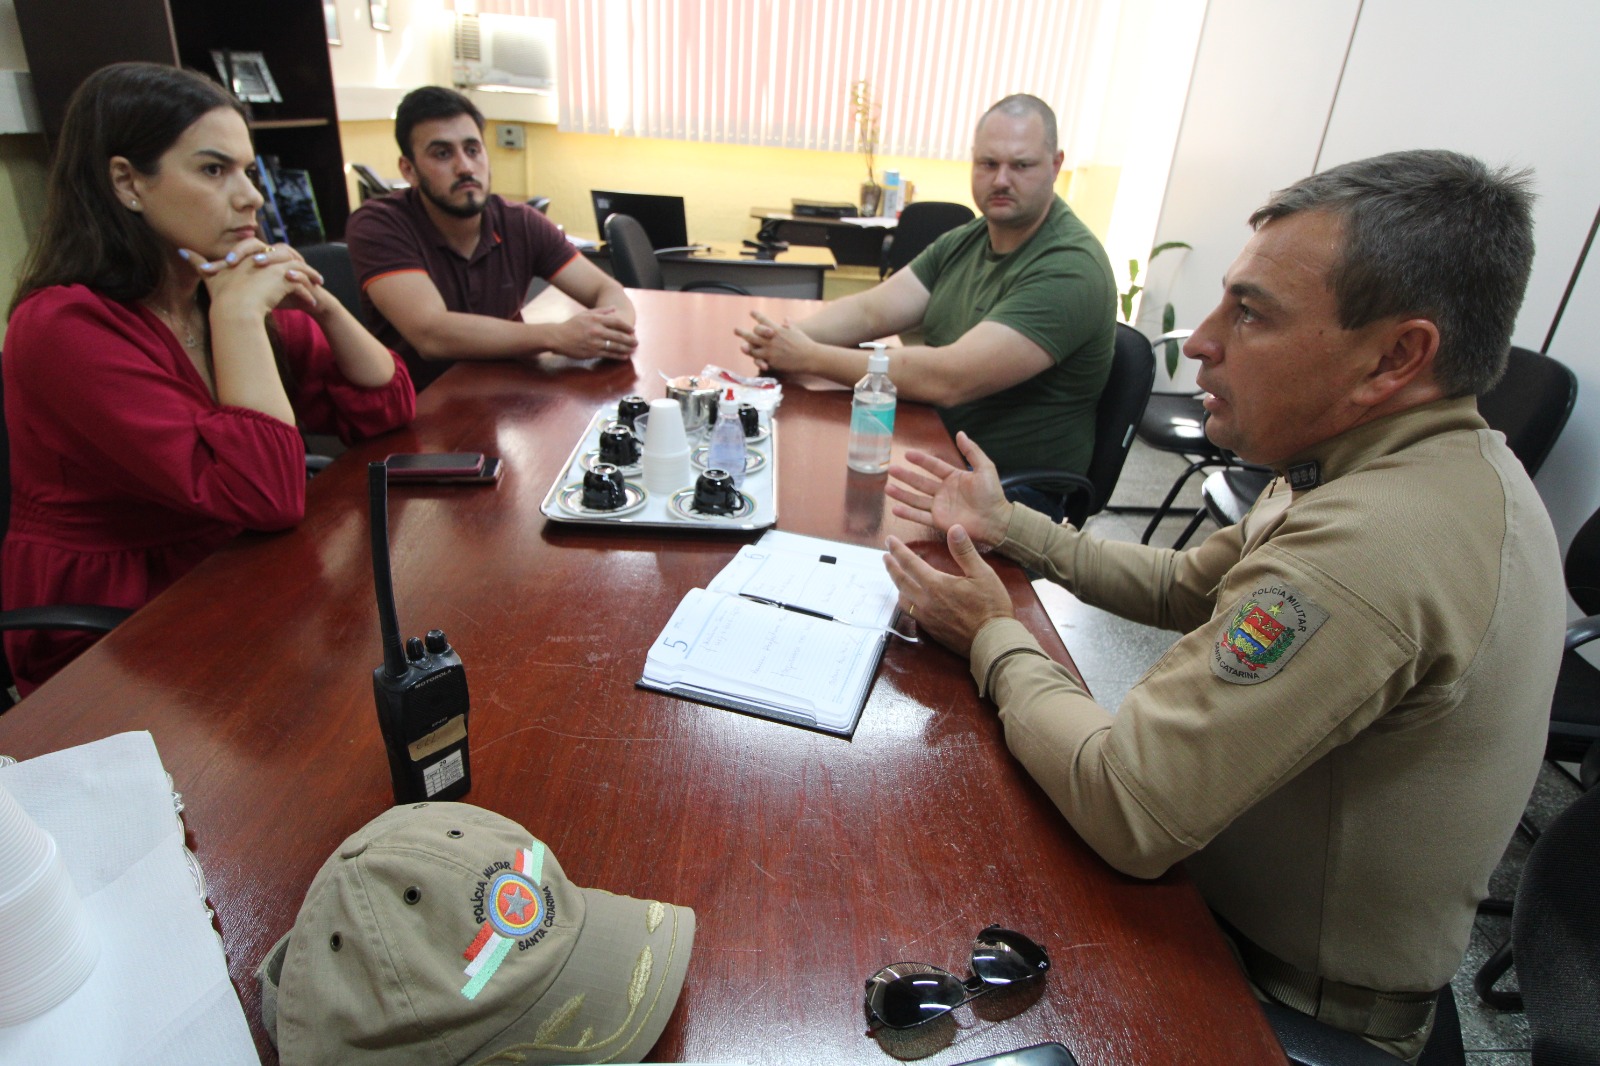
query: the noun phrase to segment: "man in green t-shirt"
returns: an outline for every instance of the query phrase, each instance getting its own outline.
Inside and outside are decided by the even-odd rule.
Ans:
[[[1102,245],[1053,191],[1065,155],[1058,149],[1054,111],[1036,97],[1015,94],[996,103],[980,119],[974,137],[972,191],[982,217],[941,236],[909,265],[872,289],[834,302],[799,323],[776,323],[756,311],[754,326],[736,331],[762,370],[812,374],[851,385],[866,372],[866,353],[854,346],[864,341],[915,330],[905,347],[890,349],[890,375],[903,399],[935,404],[951,434],[963,429],[992,457],[1002,474],[1031,469],[1085,470],[1092,454],[1095,410],[1109,370],[1114,341],[1116,286]]]

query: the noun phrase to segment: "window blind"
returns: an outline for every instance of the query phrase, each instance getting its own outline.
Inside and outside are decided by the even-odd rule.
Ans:
[[[556,19],[559,54],[559,122],[566,131],[797,148],[851,150],[857,146],[850,87],[865,78],[880,106],[879,153],[954,160],[968,155],[975,121],[986,107],[1011,92],[1032,92],[1055,108],[1068,168],[1091,161],[1106,99],[1120,0],[518,0],[475,0],[478,13],[538,16]]]

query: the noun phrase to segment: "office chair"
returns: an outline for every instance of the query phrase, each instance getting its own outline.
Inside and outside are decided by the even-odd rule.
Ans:
[[[1381,1050],[1357,1036],[1275,1003],[1262,1003],[1264,1012],[1290,1062],[1296,1066],[1396,1066],[1402,1060]],[[1446,985],[1440,992],[1436,1003],[1433,1029],[1416,1066],[1464,1066],[1465,1055],[1458,1011],[1450,985]]]
[[[1491,428],[1504,433],[1509,449],[1518,457],[1530,477],[1535,476],[1557,440],[1575,405],[1578,381],[1570,368],[1546,355],[1513,346],[1510,350],[1506,372],[1495,386],[1478,398],[1479,411]],[[1221,526],[1237,523],[1276,475],[1271,469],[1246,464],[1209,474],[1201,489],[1207,510]]]
[[[1171,512],[1181,491],[1193,475],[1209,469],[1236,465],[1238,461],[1231,453],[1209,441],[1204,432],[1205,413],[1200,390],[1185,392],[1153,392],[1138,428],[1137,436],[1147,447],[1177,455],[1189,461],[1156,507],[1118,505],[1118,512],[1152,515],[1139,542],[1149,544],[1158,528]],[[1203,506],[1197,508],[1172,547],[1182,549],[1208,513]],[[1159,351],[1168,343],[1180,343],[1192,334],[1192,330],[1178,329],[1163,334],[1151,343]]]
[[[880,279],[905,266],[938,237],[947,231],[972,220],[976,214],[968,207],[958,203],[931,201],[915,201],[903,209],[893,231],[883,242],[880,266]]]
[[[656,254],[643,227],[631,216],[613,213],[606,218],[603,233],[610,252],[613,274],[624,287],[664,291],[666,287]],[[749,292],[741,287],[718,281],[695,281],[684,285],[680,291],[716,291],[749,297]]]
[[[385,195],[397,190],[408,188],[408,184],[402,181],[391,181],[380,176],[370,167],[363,164],[351,164],[351,169],[357,178],[360,201],[364,203],[368,199]]]
[[[1600,880],[1600,789],[1589,789],[1551,823],[1529,854],[1516,894],[1512,931],[1520,985],[1532,1039],[1532,1066],[1600,1066],[1600,1026],[1595,1023],[1600,999],[1600,910],[1594,903],[1595,886]]]
[[[1054,470],[1017,472],[1001,479],[1002,488],[1025,486],[1064,497],[1066,518],[1076,526],[1103,509],[1117,483],[1154,381],[1155,361],[1150,341],[1132,327],[1119,323],[1116,327],[1116,338],[1111,368],[1096,409],[1094,447],[1086,475]]]
[[[361,303],[360,286],[350,258],[347,245],[343,242],[327,242],[303,246],[298,250],[308,265],[322,275],[325,289],[337,298],[358,322],[366,323]]]
[[[102,633],[108,632],[133,613],[128,609],[97,605],[50,605],[0,611],[0,631],[25,630],[71,630]],[[10,481],[9,440],[4,422],[3,381],[0,381],[0,541],[9,527],[11,491]],[[0,653],[0,713],[11,706],[9,694],[14,684],[9,665]]]

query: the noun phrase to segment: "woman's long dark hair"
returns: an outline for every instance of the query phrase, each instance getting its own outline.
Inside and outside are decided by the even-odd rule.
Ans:
[[[123,206],[110,178],[110,159],[124,156],[139,174],[156,175],[162,157],[192,124],[211,111],[226,107],[247,119],[245,107],[220,85],[197,73],[160,64],[128,62],[101,67],[81,84],[70,100],[51,166],[44,221],[25,262],[7,316],[33,291],[51,286],[81,284],[109,298],[132,304],[155,293],[169,264],[168,254],[143,217]],[[281,379],[292,397],[295,379],[285,357],[277,330],[269,315],[265,326]],[[204,288],[199,297],[202,309],[210,305]]]
[[[26,259],[10,310],[35,290],[54,285],[82,284],[112,299],[133,303],[154,293],[168,265],[168,254],[141,216],[123,206],[111,182],[109,161],[123,155],[141,174],[152,175],[158,171],[160,158],[194,122],[210,111],[225,107],[245,116],[243,106],[221,86],[197,74],[177,68],[147,63],[119,63],[97,70],[82,83],[70,101],[51,167],[44,222]]]

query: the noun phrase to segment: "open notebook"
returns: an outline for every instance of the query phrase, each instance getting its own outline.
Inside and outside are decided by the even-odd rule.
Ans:
[[[650,649],[639,686],[696,701],[846,736],[853,732],[864,705],[896,611],[898,597],[878,550],[775,531],[746,547],[703,589],[690,590]]]

